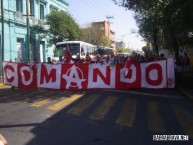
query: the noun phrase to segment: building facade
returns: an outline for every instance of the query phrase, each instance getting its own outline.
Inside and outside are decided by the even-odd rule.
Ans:
[[[107,36],[108,40],[109,38],[110,44],[113,48],[114,46],[115,48],[115,33],[111,28],[110,22],[104,21],[100,21],[102,22],[94,22],[93,21],[92,26],[96,27],[102,31],[103,33],[103,35]]]
[[[63,11],[67,11],[68,5],[69,5],[66,0],[3,0],[3,5],[1,5],[1,9],[3,9],[4,18],[2,21],[2,12],[0,16],[1,22],[1,26],[4,20],[4,36],[2,36],[2,26],[0,29],[0,51],[1,53],[0,60],[2,60],[2,41],[4,41],[4,61],[14,61],[18,62],[19,61],[26,62],[30,60],[30,62],[34,61],[34,60],[38,61],[45,62],[47,57],[52,57],[53,53],[53,47],[48,45],[46,37],[36,35],[35,37],[30,34],[30,27],[34,25],[43,25],[47,29],[46,23],[44,19],[46,15],[47,15],[53,10]]]

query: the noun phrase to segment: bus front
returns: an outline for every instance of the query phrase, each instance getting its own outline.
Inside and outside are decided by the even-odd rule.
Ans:
[[[72,43],[60,42],[56,44],[56,47],[54,53],[54,58],[56,61],[59,60],[59,56],[64,56],[64,52],[65,50],[69,51],[72,56],[72,58],[76,58],[76,56],[80,54],[80,43]]]

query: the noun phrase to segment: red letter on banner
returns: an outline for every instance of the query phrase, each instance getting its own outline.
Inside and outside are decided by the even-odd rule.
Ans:
[[[36,88],[37,88],[37,82],[36,75],[37,77],[36,66],[34,65],[29,65],[21,63],[19,63],[18,66],[18,76],[19,88],[29,89]]]
[[[56,69],[52,69],[50,72],[50,74],[48,74],[46,66],[43,64],[42,63],[41,72],[40,84],[43,84],[44,82],[44,78],[46,81],[46,83],[50,82],[51,79],[51,82],[56,82]]]
[[[6,76],[6,80],[11,83],[12,82],[14,81],[14,76],[9,77],[7,76],[8,74],[7,72],[8,70],[13,72],[14,74],[14,70],[13,66],[9,65],[7,65],[4,67],[4,71]],[[16,72],[15,71],[15,73],[16,73]],[[9,75],[10,75],[11,74],[9,74]]]
[[[146,80],[148,84],[155,86],[157,86],[161,84],[163,79],[162,68],[159,64],[153,64],[149,65],[146,69]],[[150,76],[150,72],[154,70],[158,71],[157,72],[157,79],[155,80],[151,79]]]
[[[104,81],[106,85],[110,85],[110,78],[111,80],[110,76],[111,78],[110,73],[110,66],[107,66],[106,69],[106,77],[103,75],[101,71],[97,68],[93,69],[93,82],[97,82],[98,75],[99,77],[100,75],[100,78]]]

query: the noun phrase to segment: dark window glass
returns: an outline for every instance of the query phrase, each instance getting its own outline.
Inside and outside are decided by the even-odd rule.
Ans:
[[[34,15],[35,14],[34,11],[34,0],[30,0],[30,15]]]
[[[23,12],[23,1],[21,0],[16,0],[16,11]]]
[[[44,5],[42,4],[40,4],[40,19],[44,19]]]

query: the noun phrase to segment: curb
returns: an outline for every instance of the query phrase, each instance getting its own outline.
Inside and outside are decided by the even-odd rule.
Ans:
[[[6,85],[2,83],[0,83],[0,89],[8,89],[12,87],[7,85]]]
[[[191,94],[187,91],[185,91],[187,90],[180,86],[177,86],[177,89],[188,99],[192,101],[193,101],[193,95]]]

